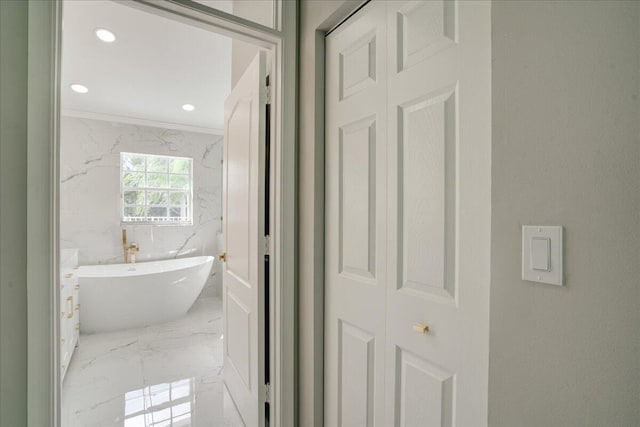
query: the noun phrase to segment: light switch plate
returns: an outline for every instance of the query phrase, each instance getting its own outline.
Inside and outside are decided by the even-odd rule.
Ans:
[[[563,246],[562,244],[563,234],[561,226],[522,226],[522,280],[563,286],[563,266],[562,262]]]

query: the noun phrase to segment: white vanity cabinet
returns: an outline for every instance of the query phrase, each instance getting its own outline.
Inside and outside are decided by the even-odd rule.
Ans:
[[[60,311],[61,315],[60,322],[60,345],[61,381],[63,381],[71,360],[75,348],[78,344],[79,332],[79,311],[80,307],[79,296],[79,283],[77,275],[78,263],[78,249],[66,249],[61,251],[60,266]]]

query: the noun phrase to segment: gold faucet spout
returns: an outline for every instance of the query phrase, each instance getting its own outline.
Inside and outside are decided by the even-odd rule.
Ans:
[[[126,229],[123,228],[122,231],[122,243],[124,255],[124,262],[125,264],[128,263],[128,249],[127,244]]]

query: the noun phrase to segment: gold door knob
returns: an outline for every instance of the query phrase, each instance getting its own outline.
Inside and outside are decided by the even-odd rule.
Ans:
[[[226,252],[222,252],[224,253],[219,254],[219,257],[220,261],[225,262],[226,262],[227,257]]]
[[[429,326],[425,324],[421,324],[419,323],[413,325],[413,330],[416,332],[421,333],[425,333],[429,332]]]

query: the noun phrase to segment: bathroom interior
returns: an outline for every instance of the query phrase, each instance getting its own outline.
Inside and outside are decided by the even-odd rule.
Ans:
[[[60,140],[60,349],[63,426],[120,425],[124,426],[245,425],[223,380],[222,274],[218,254],[224,250],[222,214],[224,122],[224,101],[258,48],[244,41],[158,15],[129,2],[67,0],[63,7]],[[217,0],[197,2],[241,17],[242,8],[253,11],[252,19],[269,26],[273,20],[271,1],[238,2]]]

